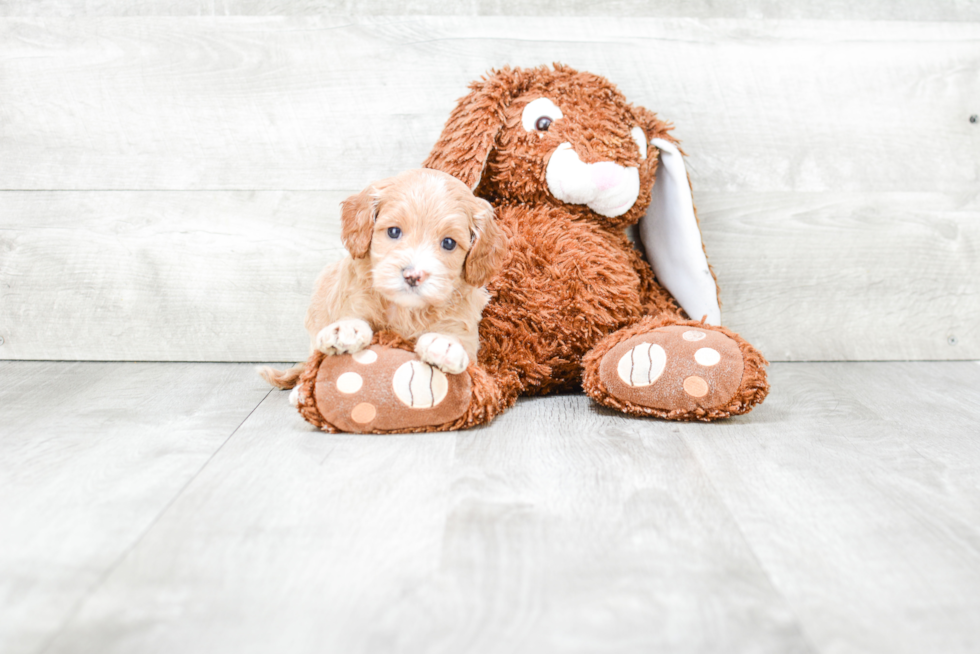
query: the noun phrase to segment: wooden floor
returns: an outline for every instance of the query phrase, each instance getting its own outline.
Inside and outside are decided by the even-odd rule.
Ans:
[[[289,407],[285,393],[268,391],[250,365],[14,362],[0,362],[0,638],[3,654],[46,652],[144,653],[573,652],[976,652],[980,647],[980,366],[976,363],[783,363],[772,366],[773,393],[755,413],[718,424],[679,424],[622,417],[575,395],[525,400],[487,428],[455,433],[387,437],[333,436],[314,431]]]

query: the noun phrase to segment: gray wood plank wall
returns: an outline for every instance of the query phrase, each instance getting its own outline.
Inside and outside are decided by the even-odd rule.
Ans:
[[[465,85],[491,67],[560,61],[610,77],[631,98],[674,122],[686,149],[708,251],[721,280],[724,322],[757,344],[773,360],[935,359],[980,358],[980,124],[968,120],[980,111],[980,12],[976,3],[833,3],[824,15],[803,3],[693,3],[686,15],[681,3],[616,2],[594,18],[589,4],[413,3],[402,11],[385,2],[357,6],[326,2],[0,2],[0,324],[0,359],[301,360],[308,348],[301,323],[314,276],[322,265],[341,256],[337,202],[370,181],[420,164]]]
[[[252,0],[74,0],[0,0],[0,16],[170,16],[291,15],[337,14],[342,15],[443,15],[578,16],[734,18],[964,21],[980,19],[980,4],[970,0],[867,0],[860,2],[833,0],[817,3],[794,0],[458,0],[449,3],[443,0]]]

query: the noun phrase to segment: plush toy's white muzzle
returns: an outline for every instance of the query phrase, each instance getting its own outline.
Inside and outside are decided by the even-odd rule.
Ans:
[[[569,142],[563,142],[555,151],[550,158],[546,171],[546,179],[549,190],[554,197],[566,203],[586,205],[598,214],[608,217],[615,217],[626,213],[634,204],[638,198],[640,182],[638,168],[622,166],[612,162],[603,162],[588,164],[581,161]]]

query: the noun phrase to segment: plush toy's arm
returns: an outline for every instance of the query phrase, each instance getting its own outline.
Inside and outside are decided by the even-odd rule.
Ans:
[[[658,280],[674,297],[691,319],[698,320],[707,315],[707,324],[720,325],[721,319],[716,286],[705,256],[683,158],[676,145],[664,139],[654,138],[649,142],[660,150],[660,159],[650,205],[639,226],[640,235],[652,268]]]

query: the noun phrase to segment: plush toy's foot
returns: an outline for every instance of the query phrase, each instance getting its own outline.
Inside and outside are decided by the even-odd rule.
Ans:
[[[607,337],[586,357],[583,385],[590,396],[601,403],[634,415],[647,415],[679,420],[713,420],[747,412],[764,399],[768,389],[764,368],[766,361],[752,346],[728,330],[690,321],[684,323],[652,328],[635,326]]]
[[[307,420],[327,431],[374,433],[430,431],[452,428],[454,422],[466,413],[471,402],[471,376],[467,371],[457,374],[447,374],[423,362],[412,352],[402,349],[376,344],[356,353],[327,356],[317,353],[308,364],[295,393],[296,406]]]

